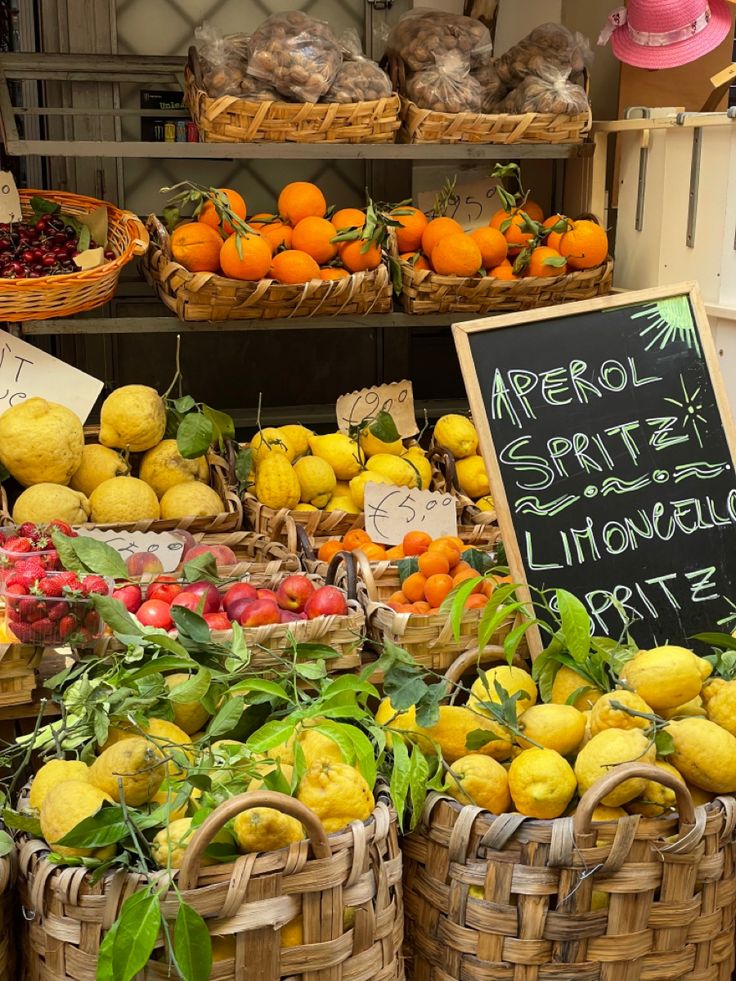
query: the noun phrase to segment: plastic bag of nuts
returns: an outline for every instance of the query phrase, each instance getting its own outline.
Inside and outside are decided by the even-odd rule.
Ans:
[[[251,36],[248,51],[248,74],[272,86],[282,95],[299,102],[317,102],[331,87],[343,61],[339,44],[328,24],[312,18],[300,11],[290,11],[270,15]]]
[[[426,69],[434,71],[437,59],[444,54],[457,53],[467,61],[474,50],[491,46],[490,32],[484,24],[475,18],[424,8],[416,8],[403,15],[387,37],[386,51],[387,55],[401,57],[409,72],[419,72]]]
[[[482,113],[493,113],[498,111],[498,106],[508,92],[508,88],[500,78],[491,55],[491,48],[477,50],[472,54],[470,74],[480,83],[482,100],[481,109]]]
[[[348,103],[377,100],[390,96],[392,91],[391,81],[386,73],[373,61],[364,55],[357,31],[350,29],[343,34],[341,39],[343,62],[331,87],[322,98],[322,102]]]
[[[532,113],[575,115],[588,111],[589,105],[587,94],[581,86],[571,82],[563,71],[552,66],[547,66],[545,77],[530,74],[502,100],[498,111],[515,114]],[[546,71],[540,67],[539,71]]]
[[[585,71],[592,64],[593,56],[588,40],[578,32],[574,34],[560,24],[548,23],[539,26],[523,39],[498,58],[495,64],[501,79],[508,88],[516,88],[529,74],[544,78],[551,65],[574,83],[582,84]]]
[[[480,82],[470,74],[469,58],[457,51],[445,51],[437,55],[434,67],[417,72],[409,77],[406,84],[406,95],[419,107],[435,111],[448,113],[471,112],[480,112],[482,104],[482,92]]]
[[[247,35],[239,34],[223,36],[211,25],[205,22],[195,30],[195,41],[202,71],[202,79],[207,94],[213,98],[229,95],[236,96],[240,95],[241,82],[246,78],[248,41]]]

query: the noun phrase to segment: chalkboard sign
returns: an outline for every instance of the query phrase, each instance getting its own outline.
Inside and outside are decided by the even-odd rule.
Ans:
[[[733,427],[706,315],[694,283],[637,292],[457,325],[453,330],[473,416],[478,430],[512,575],[536,588],[565,588],[586,602],[596,633],[618,636],[622,626],[620,604],[635,621],[630,633],[642,648],[665,642],[681,643],[700,631],[736,626],[736,486]],[[538,634],[529,641],[538,650]]]

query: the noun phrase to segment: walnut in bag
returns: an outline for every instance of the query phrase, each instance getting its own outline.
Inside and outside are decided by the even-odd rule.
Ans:
[[[205,90],[212,99],[227,95],[239,97],[241,86],[246,78],[247,66],[248,36],[243,34],[223,36],[210,24],[205,23],[195,30],[195,41],[202,71],[202,79]]]
[[[584,71],[592,65],[593,56],[588,40],[578,32],[574,34],[561,24],[548,23],[539,26],[497,60],[496,65],[501,79],[510,88],[514,88],[529,75],[543,76],[550,66],[555,67],[574,83],[579,84],[584,80]]]
[[[589,102],[585,90],[580,86],[571,82],[560,70],[549,69],[545,78],[532,75],[527,76],[515,89],[511,91],[501,103],[499,111],[515,114],[534,113],[575,115],[589,111]]]
[[[272,15],[265,20],[249,39],[248,74],[272,86],[282,95],[299,102],[317,102],[330,88],[342,63],[342,55],[337,39],[327,24],[312,18],[300,11],[291,11]]]
[[[348,103],[376,100],[390,96],[392,91],[391,81],[386,73],[373,61],[364,55],[357,31],[352,29],[345,32],[341,38],[343,62],[330,89],[322,98],[322,102]]]
[[[469,60],[456,51],[442,53],[437,56],[435,66],[411,75],[407,81],[406,92],[408,98],[421,108],[450,113],[481,111],[482,95],[480,83],[470,73]]]
[[[471,76],[477,80],[481,88],[481,112],[486,113],[495,113],[499,104],[508,92],[508,88],[500,78],[492,58],[490,48],[474,52],[471,61]]]
[[[474,18],[423,8],[416,8],[402,16],[389,35],[386,47],[387,55],[401,57],[409,71],[416,72],[435,68],[436,57],[455,51],[467,59],[475,49],[491,46],[490,32],[482,22]]]

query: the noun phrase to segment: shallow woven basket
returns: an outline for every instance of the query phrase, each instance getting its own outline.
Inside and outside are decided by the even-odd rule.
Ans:
[[[263,505],[253,494],[246,492],[242,500],[245,523],[255,531],[273,538],[280,538],[286,535],[291,523],[302,527],[311,541],[319,537],[326,538],[340,538],[350,530],[363,529],[365,525],[364,513],[354,514],[343,511],[315,511],[305,512],[286,509],[276,510]]]
[[[355,273],[346,278],[328,281],[317,279],[298,285],[285,285],[269,279],[254,282],[230,279],[216,273],[204,272],[193,273],[171,258],[169,235],[155,215],[150,215],[147,223],[151,236],[149,248],[141,261],[143,274],[166,307],[182,321],[221,321],[231,319],[257,320],[326,317],[386,313],[392,310],[392,287],[388,267],[383,263],[373,270]]]
[[[736,802],[728,796],[696,809],[683,782],[655,767],[634,763],[619,766],[587,791],[572,817],[536,821],[514,813],[495,816],[475,806],[462,806],[450,798],[430,793],[418,828],[403,839],[409,966],[413,981],[689,981],[728,981],[734,965],[734,928],[736,893],[734,834]],[[593,808],[622,781],[637,774],[675,789],[679,815],[648,819],[635,815],[591,826]],[[471,886],[483,890],[483,899],[469,896]],[[601,894],[608,902],[601,909]]]
[[[199,534],[194,536],[198,544],[210,546],[222,545],[228,547],[235,553],[236,563],[230,566],[218,564],[218,569],[222,576],[228,578],[236,576],[247,579],[267,578],[301,571],[302,564],[297,552],[296,534],[286,543],[271,540],[268,536],[250,532],[233,532],[222,534]]]
[[[283,101],[252,101],[231,96],[211,98],[203,88],[201,67],[196,48],[190,47],[188,64],[184,70],[185,100],[198,127],[201,141],[230,143],[257,142],[357,143],[394,143],[400,126],[399,113],[400,103],[397,95],[375,100],[344,104],[334,103],[295,103]]]
[[[326,836],[316,815],[295,799],[268,791],[236,796],[218,807],[194,834],[176,879],[183,899],[204,917],[212,936],[234,939],[234,957],[215,963],[210,978],[227,981],[403,981],[402,947],[403,931],[401,863],[395,815],[386,796],[380,793],[372,816],[365,822],[354,822],[343,831]],[[95,883],[89,870],[56,866],[49,862],[46,842],[24,838],[19,852],[19,889],[24,912],[22,929],[26,977],[35,981],[94,981],[100,944],[128,896],[146,885],[150,878],[120,870]],[[308,838],[281,850],[243,855],[233,865],[200,866],[201,855],[216,831],[242,811],[261,806],[274,807],[302,821]],[[299,915],[303,918],[304,945],[281,948],[280,929]],[[141,981],[171,979],[171,967],[153,958],[137,977]],[[180,904],[171,889],[160,899],[165,916],[174,921]],[[343,908],[355,908],[355,926],[343,927]],[[163,939],[159,935],[157,953],[163,955]],[[157,875],[163,887],[167,873]]]
[[[15,892],[15,886],[17,870],[17,853],[13,851],[0,859],[0,981],[13,981],[20,976],[20,966],[18,962],[18,932],[16,927],[17,899]]]
[[[484,314],[518,311],[588,299],[609,293],[612,289],[613,273],[613,260],[610,256],[606,262],[594,268],[576,271],[555,277],[523,277],[517,280],[502,280],[490,276],[462,277],[440,275],[425,269],[419,269],[406,260],[400,259],[402,281],[400,303],[405,312],[415,314],[453,313],[486,315]]]
[[[115,253],[116,258],[94,269],[36,279],[0,279],[0,321],[30,321],[67,316],[91,309],[107,302],[114,296],[122,268],[136,256],[144,254],[148,246],[148,235],[141,221],[133,214],[119,209],[111,203],[80,195],[56,191],[21,189],[19,193],[24,217],[31,214],[30,199],[36,195],[59,204],[63,211],[75,216],[87,214],[105,204],[108,212],[108,248]]]
[[[0,707],[26,704],[32,701],[37,684],[36,672],[42,660],[44,651],[43,646],[13,643],[0,643]]]
[[[418,143],[568,144],[581,143],[592,126],[592,116],[590,112],[573,115],[532,113],[516,114],[501,113],[489,114],[470,112],[448,113],[418,107],[415,103],[402,96],[400,112],[402,127],[399,138],[401,142]]]

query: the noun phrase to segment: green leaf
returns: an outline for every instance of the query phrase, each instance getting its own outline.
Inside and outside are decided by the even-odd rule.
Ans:
[[[235,439],[235,427],[233,419],[227,414],[203,404],[202,407],[202,412],[212,425],[214,434],[214,442],[217,442],[221,450],[225,447],[225,439]]]
[[[403,711],[417,704],[427,691],[427,686],[419,671],[415,668],[396,667],[386,676],[384,684],[384,691],[396,711]]]
[[[565,643],[570,654],[577,663],[582,663],[587,659],[590,652],[591,624],[590,618],[584,605],[577,597],[563,589],[556,589],[555,594]]]
[[[373,685],[357,677],[350,675],[343,675],[330,681],[325,687],[321,697],[323,701],[331,698],[339,694],[346,693],[366,694],[380,699],[380,693]]]
[[[241,692],[256,692],[270,695],[280,700],[288,701],[290,697],[284,687],[276,682],[265,679],[253,678],[249,678],[234,685],[228,689],[231,695]]]
[[[212,969],[212,944],[208,928],[204,920],[193,908],[181,900],[174,927],[174,952],[182,977],[187,981],[198,981],[209,977]]]
[[[89,249],[91,241],[91,233],[89,227],[85,225],[82,225],[79,234],[77,245],[77,249],[81,252]]]
[[[265,776],[263,782],[266,789],[276,792],[291,795],[291,788],[283,773],[280,765]]]
[[[656,731],[655,740],[657,755],[661,757],[670,755],[675,752],[675,746],[674,741],[670,733],[663,729]]]
[[[191,786],[204,792],[211,791],[212,783],[211,777],[203,773],[190,773],[187,778],[187,781]]]
[[[100,747],[106,742],[109,734],[109,716],[103,711],[97,710],[94,714],[94,728],[95,740]]]
[[[92,594],[90,598],[93,605],[104,621],[116,634],[130,635],[140,637],[143,633],[142,627],[131,615],[120,601],[109,596],[104,596],[97,594]]]
[[[99,947],[96,969],[96,981],[113,981],[114,977],[114,971],[113,967],[114,961],[113,953],[115,941],[117,934],[119,922],[115,921],[106,933]]]
[[[705,632],[693,636],[691,639],[699,641],[709,646],[720,649],[727,650],[736,651],[736,638],[729,634],[716,632]]]
[[[244,711],[245,707],[242,699],[235,698],[226,702],[211,721],[207,729],[207,735],[213,740],[221,738],[226,734],[232,731],[240,720]]]
[[[469,752],[478,750],[485,746],[490,742],[494,741],[500,738],[497,734],[485,729],[477,729],[467,733],[465,745]]]
[[[263,753],[278,746],[287,741],[294,730],[294,721],[285,720],[272,720],[267,722],[246,740],[246,745],[252,753]]]
[[[34,213],[38,215],[57,214],[60,210],[60,204],[49,200],[40,196],[33,196],[30,201],[30,205]]]
[[[206,667],[201,667],[194,676],[170,689],[168,697],[172,702],[185,704],[188,703],[198,702],[202,700],[209,688],[212,677],[211,673]]]
[[[187,395],[174,400],[173,401],[173,405],[176,412],[181,415],[184,415],[196,407],[196,402],[192,396]]]
[[[330,720],[324,720],[318,725],[304,730],[305,732],[316,731],[322,733],[334,742],[340,750],[347,764],[353,765],[356,757],[355,749],[349,731],[352,727],[342,723],[333,722]]]
[[[14,851],[15,844],[11,836],[4,831],[0,830],[0,857],[7,855]]]
[[[4,465],[0,464],[0,484],[4,482],[11,477],[10,473]]]
[[[43,834],[41,829],[40,822],[35,815],[27,813],[20,813],[9,808],[4,808],[2,814],[2,819],[5,826],[13,830],[17,830],[25,832],[35,838],[43,839]]]
[[[62,566],[69,571],[82,572],[83,566],[73,545],[75,540],[58,531],[53,531],[51,535],[52,540],[60,559]]]
[[[465,602],[479,583],[483,581],[482,577],[475,577],[466,581],[451,591],[441,604],[440,611],[449,615],[455,640],[459,640],[461,624],[465,611]]]
[[[84,819],[69,831],[61,840],[52,843],[78,848],[99,848],[119,842],[130,835],[130,828],[126,823],[123,810],[119,805],[104,805],[94,814]]]
[[[214,428],[212,422],[203,415],[197,412],[191,412],[184,417],[178,428],[176,437],[178,450],[182,457],[189,459],[194,459],[205,454],[214,440]]]
[[[127,580],[129,575],[124,561],[118,552],[106,543],[86,537],[82,534],[71,540],[71,545],[83,567],[87,571],[94,574],[118,580]]]
[[[474,548],[464,550],[461,557],[476,571],[480,574],[484,574],[491,570],[494,566],[494,560],[490,553]]]
[[[144,968],[152,953],[161,927],[161,914],[159,896],[142,891],[133,894],[123,903],[113,946],[113,973],[114,981],[132,981],[136,974]]]
[[[304,642],[296,645],[295,650],[297,658],[312,660],[318,659],[325,660],[333,659],[340,656],[337,651],[333,648],[324,644],[312,642]]]
[[[399,433],[392,417],[387,411],[382,410],[377,413],[375,420],[371,424],[369,428],[371,433],[380,441],[386,443],[392,443],[397,441],[400,437]]]
[[[170,609],[170,615],[182,638],[186,638],[197,644],[207,644],[210,639],[210,630],[208,624],[199,614],[180,605],[172,605]],[[200,607],[204,606],[205,596],[200,602]]]
[[[405,743],[399,734],[394,734],[392,742],[393,762],[390,778],[390,794],[397,816],[399,826],[403,826],[403,822],[410,779],[410,766],[409,755]]]
[[[403,584],[408,577],[418,571],[418,557],[414,556],[398,559],[397,566],[400,584],[403,586]]]
[[[409,772],[409,788],[412,811],[412,818],[411,825],[415,826],[421,815],[427,794],[427,786],[429,774],[429,765],[424,755],[416,744],[412,751]]]
[[[246,483],[251,477],[253,470],[253,452],[251,448],[241,448],[236,455],[235,464],[235,474],[238,480],[242,483]]]
[[[168,231],[172,232],[182,216],[180,210],[176,205],[170,205],[163,208],[162,215],[165,224]]]
[[[317,680],[326,676],[326,668],[324,662],[320,661],[311,663],[297,663],[294,668],[295,673],[300,677],[306,680]]]
[[[416,720],[418,725],[424,728],[429,728],[434,725],[439,721],[439,708],[448,691],[448,683],[443,680],[432,685],[428,685],[425,693],[416,705]]]
[[[216,559],[212,553],[206,553],[198,556],[185,564],[182,571],[184,579],[188,582],[196,582],[202,580],[213,582],[219,582],[217,571]]]

